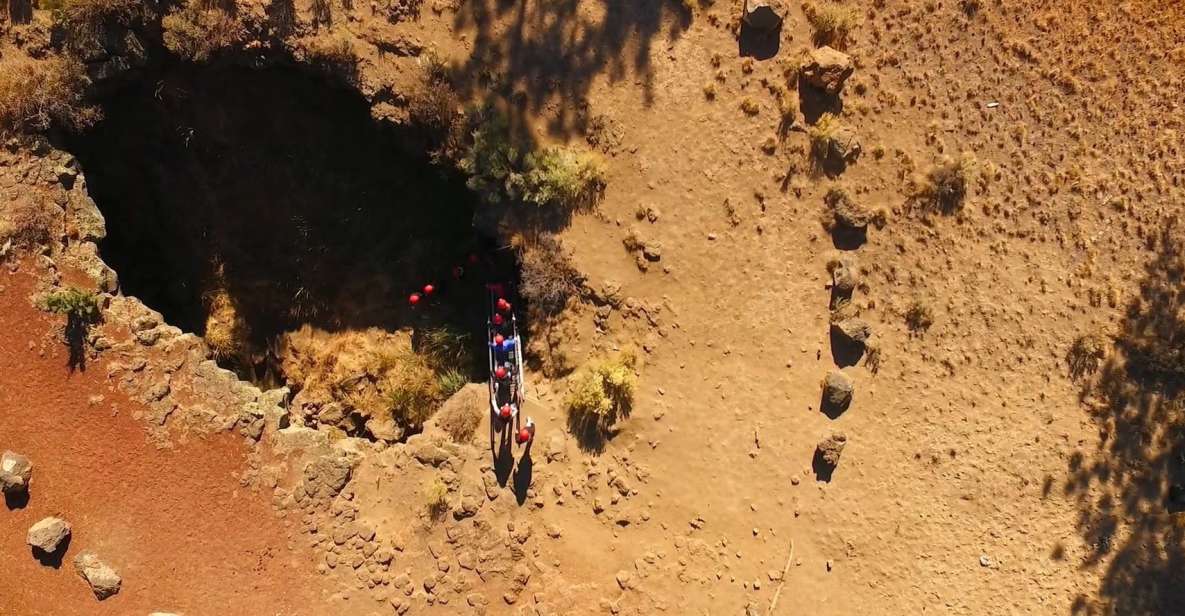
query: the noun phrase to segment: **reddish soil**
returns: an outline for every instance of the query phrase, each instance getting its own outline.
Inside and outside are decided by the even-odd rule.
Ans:
[[[31,307],[32,275],[0,273],[0,447],[27,454],[35,464],[30,500],[25,507],[0,511],[0,615],[145,614],[156,610],[189,613],[295,614],[319,612],[321,579],[316,576],[309,550],[290,547],[288,523],[276,517],[268,495],[241,488],[235,474],[245,470],[245,447],[231,435],[192,440],[172,450],[159,450],[148,441],[142,424],[132,418],[135,405],[116,393],[105,393],[101,402],[92,403],[92,396],[108,390],[102,365],[95,363],[82,373],[67,370],[66,347],[55,340],[56,320]],[[26,529],[42,517],[58,515],[73,523],[73,537],[60,569],[38,563],[25,544]],[[73,556],[91,549],[123,576],[122,592],[99,603],[72,567]]]

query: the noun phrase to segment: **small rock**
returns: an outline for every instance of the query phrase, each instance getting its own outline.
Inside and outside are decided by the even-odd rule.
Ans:
[[[834,370],[825,377],[823,388],[823,411],[831,413],[839,413],[847,409],[852,399],[854,391],[854,382],[848,375],[839,370]]]
[[[623,570],[619,570],[615,576],[616,582],[622,590],[627,590],[631,588],[633,584],[633,576],[629,571]]]
[[[844,53],[827,46],[823,46],[809,52],[807,61],[803,66],[800,73],[801,78],[808,84],[822,91],[831,96],[835,96],[840,93],[846,80],[853,74],[855,68],[850,56]]]
[[[119,592],[122,581],[119,575],[110,567],[102,562],[93,552],[83,552],[75,558],[74,565],[79,575],[85,579],[98,599],[103,600]]]
[[[990,567],[992,563],[990,558],[986,554],[982,554],[979,558],[979,562],[982,567]]]
[[[0,489],[5,494],[22,494],[27,492],[33,466],[31,462],[26,456],[5,450],[0,457]]]
[[[855,260],[851,257],[845,255],[828,263],[828,269],[832,277],[832,289],[838,294],[846,297],[851,295],[855,289],[859,281],[859,275],[857,269]]]
[[[52,554],[58,551],[64,541],[68,539],[72,532],[71,525],[63,519],[55,517],[46,517],[29,528],[27,535],[27,544],[47,554]]]
[[[842,433],[837,432],[822,441],[817,445],[816,456],[816,460],[820,462],[826,466],[826,470],[833,470],[838,464],[843,450],[846,445],[847,437]]]

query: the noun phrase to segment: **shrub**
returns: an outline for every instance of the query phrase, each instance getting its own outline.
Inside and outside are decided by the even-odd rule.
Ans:
[[[851,32],[860,26],[862,19],[857,8],[826,0],[807,4],[805,8],[805,14],[813,30],[812,39],[816,46],[826,45],[840,49],[845,48],[849,41]]]
[[[411,123],[430,134],[437,144],[432,155],[437,162],[456,158],[462,154],[463,131],[460,112],[460,99],[450,84],[441,77],[434,76],[431,68],[427,68],[425,76],[421,84],[409,97],[408,110]]]
[[[218,359],[246,359],[250,332],[249,326],[238,310],[237,304],[224,288],[218,287],[206,292],[203,298],[207,311],[207,316],[203,338]]]
[[[1076,338],[1067,353],[1067,361],[1072,376],[1078,377],[1093,373],[1097,370],[1106,353],[1107,340],[1104,336],[1097,334],[1087,334]]]
[[[585,279],[572,264],[560,241],[552,234],[545,233],[539,235],[534,241],[526,244],[519,254],[520,268],[520,291],[533,311],[537,310],[546,315],[552,315],[562,311],[572,296],[576,294]]]
[[[456,369],[448,369],[438,374],[438,379],[441,392],[445,398],[450,397],[464,387],[469,381],[465,373]]]
[[[933,323],[933,315],[930,308],[918,300],[914,300],[907,309],[905,313],[905,320],[908,328],[915,333],[922,333],[929,329]]]
[[[409,351],[389,360],[395,362],[392,368],[385,371],[386,377],[380,389],[383,393],[383,399],[397,423],[406,426],[420,426],[427,420],[444,397],[439,379],[425,358]]]
[[[632,408],[636,385],[635,367],[637,362],[636,355],[631,352],[624,352],[615,358],[603,360],[589,367],[575,382],[565,401],[571,427],[583,432],[604,433],[612,427],[620,416],[627,416]]]
[[[470,345],[471,340],[469,334],[448,326],[441,326],[416,331],[413,340],[416,351],[426,359],[428,365],[434,370],[444,372],[452,370],[467,369],[472,365],[472,357]]]
[[[425,508],[431,518],[437,519],[443,516],[448,510],[448,496],[449,490],[447,485],[438,476],[424,483],[421,492]]]
[[[930,168],[923,179],[916,182],[914,197],[928,207],[946,214],[954,213],[962,209],[967,192],[967,183],[978,167],[978,162],[973,154],[966,152],[957,160],[948,157]]]
[[[808,135],[810,142],[812,157],[817,161],[827,161],[832,157],[833,153],[841,149],[838,139],[842,124],[838,117],[831,113],[824,113],[819,118],[816,123],[809,128]]]
[[[74,287],[67,288],[49,293],[40,299],[39,305],[42,309],[55,314],[66,315],[69,320],[81,323],[91,323],[97,320],[100,314],[98,299],[95,293]]]
[[[167,15],[161,20],[165,47],[182,58],[203,63],[219,51],[230,48],[242,42],[246,34],[241,23],[231,14],[216,8],[204,9],[192,4]]]
[[[0,66],[0,132],[35,131],[45,130],[55,124],[69,130],[80,130],[93,124],[101,116],[97,108],[85,104],[84,93],[89,84],[82,63],[71,58],[53,57],[45,60],[21,59],[6,59]]]
[[[505,116],[498,113],[482,113],[477,116],[478,125],[473,134],[473,141],[457,166],[470,176],[466,184],[489,202],[517,201],[569,211],[592,208],[602,195],[606,184],[604,165],[600,158],[593,154],[565,147],[552,147],[539,150],[521,149],[513,142]]]
[[[604,162],[597,156],[589,152],[581,152],[565,147],[550,147],[526,154],[525,163],[525,172],[511,176],[511,193],[519,196],[523,201],[541,206],[548,206],[567,211],[589,209],[598,202],[606,186]]]

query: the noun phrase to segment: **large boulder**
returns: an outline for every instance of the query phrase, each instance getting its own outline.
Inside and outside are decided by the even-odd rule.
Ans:
[[[809,52],[806,63],[801,68],[800,75],[803,81],[809,85],[831,96],[837,96],[842,90],[844,84],[854,71],[854,66],[851,57],[844,53],[827,46],[823,46]]]
[[[27,543],[32,547],[46,554],[55,554],[72,533],[71,525],[66,521],[56,517],[47,517],[30,527],[27,534]]]
[[[27,492],[31,476],[33,466],[31,462],[26,456],[5,450],[0,457],[0,489],[5,494],[22,494]]]
[[[746,25],[756,30],[766,32],[773,32],[781,27],[784,19],[785,9],[780,0],[747,0],[745,4],[743,19]]]
[[[119,592],[122,582],[121,578],[114,569],[104,563],[93,552],[84,552],[75,557],[74,564],[77,572],[90,586],[97,599],[103,600]]]
[[[823,408],[825,412],[838,414],[847,409],[851,402],[854,391],[854,382],[848,375],[839,370],[834,370],[825,377],[823,388]]]

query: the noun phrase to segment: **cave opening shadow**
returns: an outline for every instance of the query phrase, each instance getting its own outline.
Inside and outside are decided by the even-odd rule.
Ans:
[[[231,306],[251,347],[266,354],[278,335],[305,323],[331,331],[377,326],[389,329],[447,323],[467,332],[479,332],[486,316],[484,283],[490,279],[514,280],[515,260],[499,254],[472,227],[477,198],[456,172],[429,161],[427,137],[417,131],[374,121],[368,104],[357,93],[316,74],[293,67],[252,68],[171,63],[100,92],[104,119],[86,133],[64,137],[64,147],[79,159],[89,190],[107,221],[107,236],[100,246],[102,257],[119,273],[123,293],[139,298],[181,329],[204,336],[213,312]],[[407,298],[428,283],[437,288],[430,300],[411,307]]]

